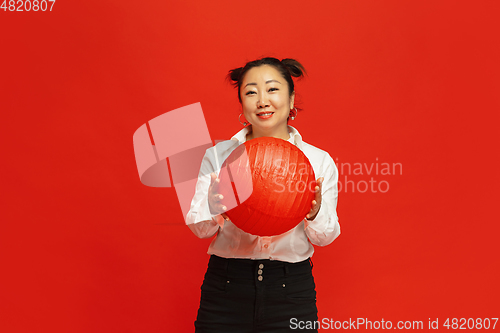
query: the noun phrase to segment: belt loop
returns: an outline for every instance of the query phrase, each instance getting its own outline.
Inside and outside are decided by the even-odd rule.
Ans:
[[[288,280],[289,270],[289,265],[286,261],[284,264],[284,270],[285,274],[283,284],[283,288],[286,288],[287,282],[288,284],[287,278]]]
[[[227,257],[224,262],[225,264],[225,273],[227,280],[229,277],[229,260]]]

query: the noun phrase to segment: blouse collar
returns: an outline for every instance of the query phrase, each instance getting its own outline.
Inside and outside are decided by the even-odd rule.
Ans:
[[[287,141],[288,141],[295,145],[300,149],[303,150],[302,137],[298,131],[298,130],[293,127],[289,125],[287,125],[290,137]],[[240,144],[246,142],[246,136],[250,131],[250,127],[253,125],[250,125],[245,127],[237,133],[231,138],[231,140],[235,140],[239,142]]]

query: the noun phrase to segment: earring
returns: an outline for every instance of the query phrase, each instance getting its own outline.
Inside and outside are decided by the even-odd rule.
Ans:
[[[291,110],[295,110],[295,112],[290,111],[290,114],[289,115],[291,120],[295,120],[295,119],[297,116],[297,109],[295,107]]]
[[[239,122],[244,126],[245,126],[249,123],[247,122],[243,122],[242,124],[241,119],[241,115],[243,115],[243,114],[242,112],[239,116]]]

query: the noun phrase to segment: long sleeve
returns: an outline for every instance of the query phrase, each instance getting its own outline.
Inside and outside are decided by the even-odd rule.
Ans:
[[[322,186],[322,200],[320,209],[313,221],[306,220],[305,225],[305,232],[310,242],[315,245],[322,246],[328,245],[340,235],[340,227],[336,211],[338,195],[338,170],[333,160],[329,154],[326,154],[323,162],[324,172],[315,178],[324,177],[324,180]]]
[[[214,235],[224,223],[224,218],[220,215],[215,215],[211,214],[208,201],[208,191],[210,184],[210,175],[213,171],[218,175],[218,170],[213,166],[216,161],[213,147],[207,150],[203,158],[196,186],[195,194],[192,200],[190,209],[186,216],[186,223],[195,235],[200,238],[208,238]]]

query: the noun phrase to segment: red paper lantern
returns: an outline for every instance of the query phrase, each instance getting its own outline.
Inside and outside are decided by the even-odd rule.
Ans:
[[[278,235],[290,230],[303,220],[311,208],[311,203],[314,198],[314,190],[316,183],[313,169],[308,159],[301,150],[289,142],[282,139],[269,137],[261,137],[246,142],[236,148],[224,162],[219,175],[220,180],[219,191],[225,198],[220,202],[228,207],[227,215],[236,226],[248,233],[261,236],[269,236]]]

